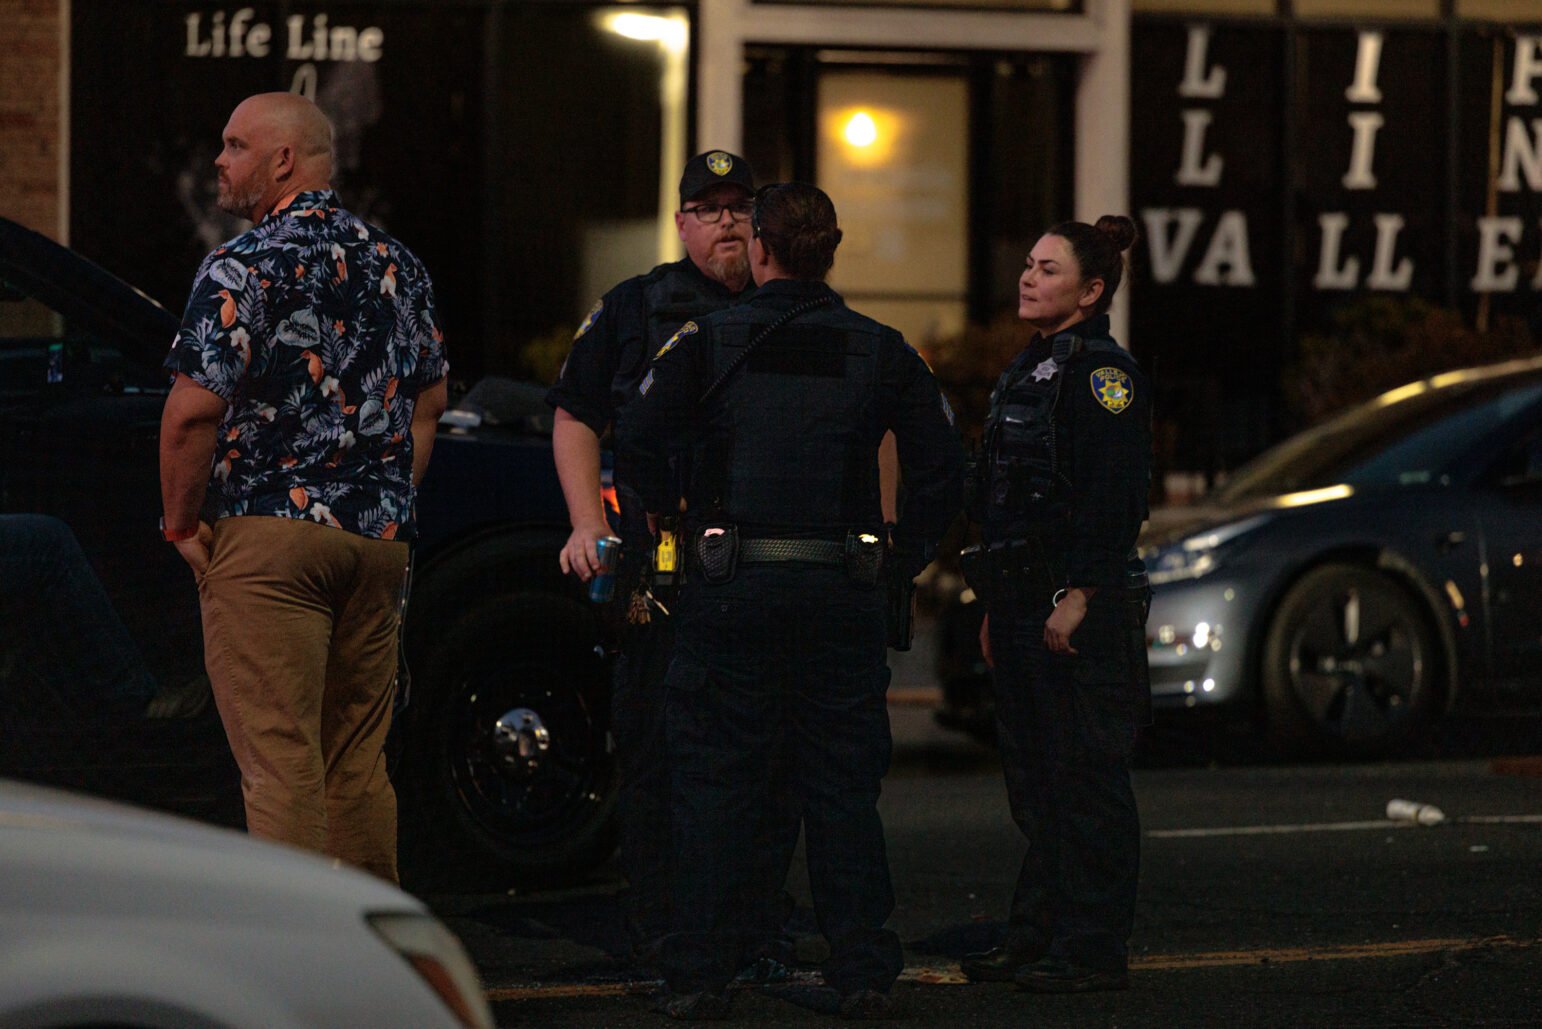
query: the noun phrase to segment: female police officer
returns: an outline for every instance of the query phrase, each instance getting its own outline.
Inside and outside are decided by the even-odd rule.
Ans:
[[[1019,317],[1038,330],[996,385],[969,487],[970,515],[982,525],[983,546],[965,551],[965,574],[989,606],[980,644],[993,668],[999,743],[1013,818],[1028,840],[1002,947],[965,958],[962,968],[971,980],[1010,981],[1038,993],[1124,989],[1137,883],[1139,823],[1128,770],[1135,735],[1149,705],[1143,624],[1149,595],[1133,545],[1146,514],[1150,467],[1150,389],[1137,363],[1110,338],[1109,310],[1136,227],[1123,216],[1103,216],[1095,226],[1069,221],[1047,231],[1030,252],[1019,285]]]

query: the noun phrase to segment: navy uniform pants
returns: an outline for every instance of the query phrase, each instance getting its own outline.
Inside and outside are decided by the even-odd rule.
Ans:
[[[611,718],[620,778],[618,795],[619,865],[630,886],[624,900],[629,933],[636,948],[662,937],[668,928],[670,888],[669,854],[670,774],[664,747],[663,685],[672,650],[673,626],[668,618],[655,617],[646,625],[624,625],[620,631],[620,654],[613,672]]]
[[[742,927],[754,923],[752,882],[760,845],[753,828],[766,812],[789,802],[774,795],[770,774],[778,747],[785,748],[786,776],[783,788],[802,814],[809,876],[818,926],[832,947],[824,978],[840,992],[889,989],[904,965],[898,936],[884,927],[894,903],[877,800],[892,752],[885,693],[888,685],[883,592],[857,588],[840,568],[776,564],[741,566],[733,582],[719,586],[691,582],[682,600],[675,653],[668,676],[666,733],[673,773],[674,929],[662,949],[662,967],[672,991],[722,988],[745,957]]]
[[[1144,720],[1143,686],[1131,672],[1133,619],[1120,592],[1103,589],[1092,598],[1086,618],[1071,640],[1076,656],[1052,654],[1043,645],[1043,626],[1052,609],[1051,598],[1037,591],[1009,590],[990,604],[990,630],[998,740],[1012,816],[1029,845],[1021,866],[1009,916],[1008,943],[1102,971],[1123,971],[1127,965],[1127,942],[1133,926],[1139,862],[1140,826],[1129,770],[1137,729]]]
[[[618,792],[619,866],[630,884],[622,904],[634,950],[647,951],[669,931],[672,892],[671,843],[672,774],[665,736],[665,682],[674,648],[678,600],[666,597],[670,616],[654,610],[646,624],[627,623],[623,615],[652,544],[640,515],[623,523],[623,563],[618,575],[616,619],[620,653],[612,675],[611,722],[620,779]],[[751,957],[768,956],[790,961],[790,954],[779,952],[781,929],[791,911],[791,902],[782,889],[797,840],[799,812],[783,797],[783,805],[770,807],[756,830],[760,843],[756,870],[744,888],[750,891],[759,920],[745,930],[753,940]],[[771,774],[779,783],[782,761],[775,761]]]

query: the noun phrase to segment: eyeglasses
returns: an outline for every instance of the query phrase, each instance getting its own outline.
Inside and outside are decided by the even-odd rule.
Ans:
[[[751,217],[754,209],[751,201],[746,200],[730,204],[704,203],[688,208],[683,208],[682,213],[693,214],[702,224],[716,224],[720,222],[725,211],[731,212],[734,221],[744,221]]]

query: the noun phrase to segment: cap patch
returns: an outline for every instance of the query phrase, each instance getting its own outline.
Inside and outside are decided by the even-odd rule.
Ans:
[[[713,151],[707,155],[705,162],[708,169],[716,175],[723,176],[733,169],[733,158],[725,152],[719,151]]]
[[[603,300],[600,300],[592,307],[575,333],[573,338],[576,340],[584,335],[592,327],[603,307]]]
[[[1117,414],[1128,407],[1133,398],[1133,389],[1130,376],[1121,369],[1114,367],[1104,367],[1091,372],[1090,381],[1092,392],[1099,403],[1110,411]]]
[[[698,332],[698,325],[693,321],[687,321],[659,350],[655,355],[654,361],[661,358],[678,344],[683,337]]]

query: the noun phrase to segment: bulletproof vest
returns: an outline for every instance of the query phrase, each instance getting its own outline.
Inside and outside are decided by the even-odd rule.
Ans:
[[[699,320],[706,315],[731,306],[735,301],[708,287],[699,276],[689,273],[677,265],[670,268],[645,287],[644,298],[647,315],[646,337],[647,349],[645,361],[650,361],[660,348],[688,321]]]
[[[1053,338],[1050,357],[1037,363],[1021,357],[993,392],[982,436],[982,448],[970,505],[981,522],[1051,523],[1063,514],[1071,484],[1067,478],[1057,416],[1070,364],[1085,350],[1119,349],[1111,338],[1083,338],[1067,331]]]
[[[748,531],[772,535],[779,531],[840,531],[881,522],[877,472],[879,335],[842,328],[826,311],[793,320],[764,339],[708,405],[709,433],[695,461],[691,508],[735,522]],[[723,325],[715,335],[713,361],[719,371],[729,366],[768,322],[764,319]]]

